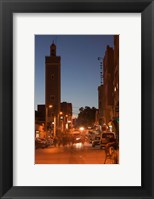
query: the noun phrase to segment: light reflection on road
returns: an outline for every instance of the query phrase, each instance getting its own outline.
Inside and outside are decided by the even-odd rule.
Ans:
[[[81,142],[77,142],[79,143],[73,143],[72,145],[60,146],[54,147],[54,146],[47,148],[43,149],[39,149],[35,150],[35,164],[104,164],[105,157],[105,153],[104,150],[101,150],[97,148],[93,148],[90,143],[85,142],[84,144]]]

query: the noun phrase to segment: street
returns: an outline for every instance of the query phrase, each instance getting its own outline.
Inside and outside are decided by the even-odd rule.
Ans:
[[[93,148],[92,145],[86,142],[84,144],[80,143],[76,143],[72,145],[62,146],[58,147],[53,146],[46,148],[42,149],[40,148],[35,150],[35,164],[104,164],[105,158],[105,151],[96,146],[97,147]]]

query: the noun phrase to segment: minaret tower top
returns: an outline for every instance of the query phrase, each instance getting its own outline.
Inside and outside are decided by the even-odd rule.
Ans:
[[[54,42],[54,40],[50,47],[50,56],[56,56],[56,46]]]

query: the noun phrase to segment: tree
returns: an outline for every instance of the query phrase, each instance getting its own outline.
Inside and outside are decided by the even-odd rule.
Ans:
[[[97,109],[94,107],[90,108],[89,106],[85,106],[85,108],[82,107],[78,110],[80,111],[78,115],[77,121],[77,125],[79,126],[83,126],[87,127],[89,126],[93,126],[95,122],[95,116]]]

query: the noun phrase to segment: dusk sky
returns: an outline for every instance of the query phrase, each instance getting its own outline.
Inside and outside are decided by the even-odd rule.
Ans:
[[[105,51],[107,45],[113,47],[114,43],[113,36],[107,35],[35,35],[35,110],[37,110],[37,104],[45,104],[45,56],[50,56],[50,46],[54,40],[57,47],[57,56],[61,56],[61,102],[67,102],[72,103],[73,111],[73,115],[77,115],[79,112],[79,108],[87,106],[92,107],[98,108],[98,87],[101,81],[100,78],[100,64],[97,57],[104,57]]]

